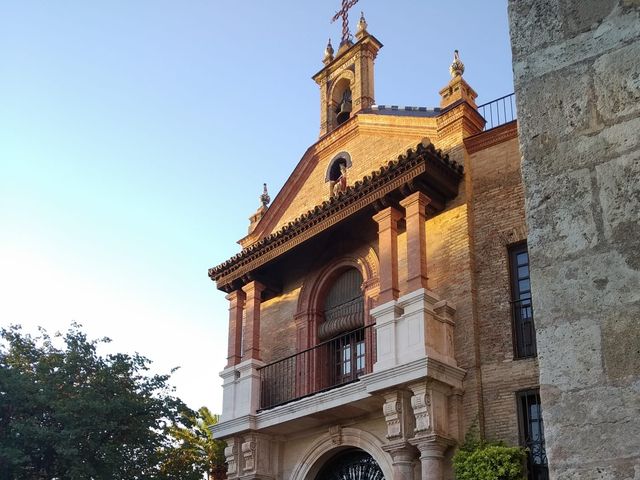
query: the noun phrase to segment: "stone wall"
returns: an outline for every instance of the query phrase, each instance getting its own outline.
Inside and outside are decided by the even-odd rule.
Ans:
[[[640,237],[640,0],[509,0],[509,12],[520,135],[533,294],[539,353],[541,392],[551,479],[640,479]]]

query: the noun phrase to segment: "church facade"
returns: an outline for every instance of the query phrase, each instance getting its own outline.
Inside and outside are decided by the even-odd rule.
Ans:
[[[266,189],[239,254],[208,271],[218,288],[226,292],[229,303],[229,346],[223,378],[223,413],[213,432],[227,442],[228,479],[312,480],[327,477],[443,480],[453,478],[451,457],[468,432],[476,430],[484,438],[529,447],[529,478],[547,479],[538,382],[538,373],[516,117],[511,96],[478,107],[474,90],[463,78],[464,66],[456,52],[438,109],[376,105],[374,98],[374,61],[382,45],[368,30],[362,17],[353,42],[347,32],[337,52],[328,44],[322,68],[313,78],[320,87],[320,139],[309,147],[270,206]]]

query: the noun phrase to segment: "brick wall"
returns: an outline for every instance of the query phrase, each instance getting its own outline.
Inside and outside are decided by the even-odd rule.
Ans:
[[[487,438],[503,440],[513,444],[518,444],[518,432],[516,391],[536,387],[538,383],[537,359],[514,360],[513,342],[511,320],[509,263],[507,249],[509,245],[526,239],[523,190],[520,173],[520,158],[517,138],[512,138],[471,154],[467,168],[473,187],[473,194],[469,200],[474,237],[474,252],[476,283],[476,294],[479,336],[479,351],[482,377],[484,416],[484,431]],[[491,132],[480,134],[489,137]]]

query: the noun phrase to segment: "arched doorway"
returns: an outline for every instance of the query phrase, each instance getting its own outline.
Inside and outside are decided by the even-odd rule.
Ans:
[[[314,480],[384,480],[384,475],[380,467],[370,454],[360,449],[353,448],[339,453],[329,459],[316,476]]]

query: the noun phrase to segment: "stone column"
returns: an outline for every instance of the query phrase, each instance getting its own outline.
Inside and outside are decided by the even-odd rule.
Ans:
[[[414,447],[407,443],[401,443],[403,444],[384,446],[382,449],[386,451],[392,456],[393,480],[414,480],[414,461],[417,455]]]
[[[426,439],[423,441],[415,439],[417,440],[411,442],[417,447],[420,452],[421,469],[422,471],[421,480],[443,480],[443,464],[444,452],[448,445],[437,440],[431,439]]]
[[[228,358],[227,367],[232,367],[240,362],[242,355],[242,324],[243,310],[246,296],[243,290],[237,290],[227,294],[226,299],[230,302],[229,311],[228,353]]]
[[[427,289],[427,269],[426,240],[425,223],[426,219],[425,210],[430,201],[429,197],[421,192],[415,192],[399,202],[405,208],[406,228],[407,258],[407,282],[403,289],[403,295],[421,288]]]
[[[379,249],[378,253],[380,265],[379,271],[380,283],[380,291],[378,299],[378,305],[397,299],[399,291],[398,284],[398,261],[397,238],[397,230],[398,222],[402,217],[401,213],[392,207],[388,207],[372,217],[378,223]]]
[[[245,326],[243,336],[244,343],[243,354],[243,359],[255,359],[260,360],[260,318],[261,294],[266,287],[257,281],[253,281],[242,287],[246,295],[246,309]]]

